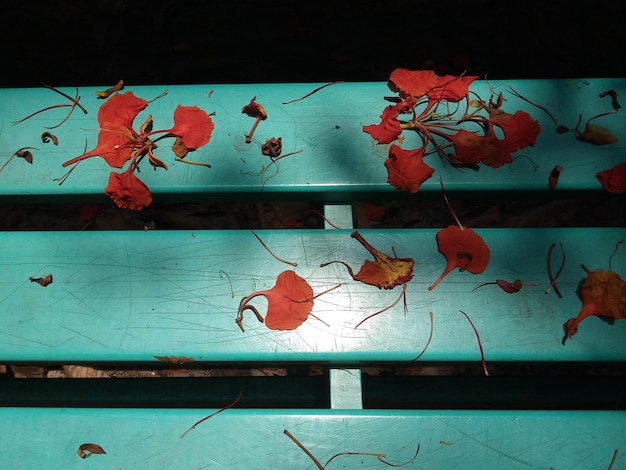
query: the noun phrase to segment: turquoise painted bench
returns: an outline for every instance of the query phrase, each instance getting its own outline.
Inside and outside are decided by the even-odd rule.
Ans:
[[[173,86],[136,119],[137,124],[150,112],[155,123],[169,123],[177,104],[198,106],[215,115],[211,141],[186,157],[213,168],[167,160],[169,171],[141,169],[140,177],[151,189],[155,202],[282,200],[317,201],[325,206],[326,230],[259,230],[254,233],[277,255],[298,265],[292,268],[273,258],[250,230],[170,230],[43,232],[3,232],[0,261],[0,364],[29,365],[81,364],[123,368],[218,367],[322,366],[320,376],[120,379],[1,380],[0,461],[6,466],[72,468],[86,465],[77,454],[82,443],[98,443],[107,453],[88,459],[95,468],[200,468],[214,464],[232,468],[315,468],[315,463],[282,431],[287,430],[321,462],[343,468],[383,467],[377,456],[345,453],[385,453],[388,463],[412,462],[407,467],[474,468],[607,468],[626,435],[626,411],[618,386],[626,360],[626,321],[609,326],[595,317],[584,321],[574,339],[563,344],[563,322],[577,314],[582,304],[576,292],[586,267],[626,272],[626,251],[613,249],[626,235],[626,228],[476,228],[491,250],[491,263],[482,274],[452,272],[432,291],[427,290],[446,265],[435,240],[438,229],[358,229],[371,245],[388,254],[415,260],[414,278],[406,284],[406,313],[402,303],[359,324],[362,320],[395,302],[402,288],[384,290],[352,280],[342,264],[320,265],[339,259],[357,269],[370,255],[350,236],[354,228],[351,201],[406,197],[388,184],[384,163],[388,146],[378,145],[361,127],[377,122],[389,91],[385,83],[337,83],[295,103],[281,104],[312,91],[319,84]],[[85,203],[106,201],[103,190],[111,170],[100,158],[85,159],[60,186],[62,163],[94,146],[98,129],[96,89],[81,88],[81,102],[88,114],[76,109],[64,124],[52,130],[59,145],[37,143],[42,131],[64,118],[68,108],[51,109],[14,126],[10,122],[64,100],[48,89],[1,89],[0,151],[7,160],[18,147],[36,147],[32,166],[14,159],[0,173],[0,200],[4,203],[33,202]],[[509,166],[461,172],[432,157],[427,161],[436,171],[414,198],[427,198],[447,211],[441,195],[440,176],[451,203],[465,197],[533,194],[548,199],[556,193],[581,196],[603,194],[595,174],[625,161],[622,142],[597,147],[557,133],[547,114],[527,102],[508,94],[506,98],[541,122],[542,131],[535,145]],[[310,282],[315,294],[337,287],[315,299],[312,316],[294,331],[270,330],[246,309],[241,331],[236,322],[240,299],[254,291],[272,288],[278,275],[289,268]],[[494,85],[505,92],[507,85],[574,124],[582,111],[590,117],[607,109],[598,92],[623,89],[623,80],[519,80]],[[283,153],[297,152],[273,165],[279,172],[257,175],[270,162],[257,145],[244,142],[253,121],[240,110],[254,95],[269,114],[256,130],[256,139],[283,137]],[[467,366],[469,375],[401,377],[365,374],[369,366],[404,367],[422,363],[427,367]],[[548,292],[547,253],[552,244],[564,246],[567,260],[557,282],[562,298]],[[497,279],[529,283],[520,292],[509,294],[492,285],[472,289]],[[461,310],[468,314],[480,335],[490,376],[484,378],[476,335]],[[231,408],[180,436],[200,419],[233,402],[240,392],[242,398]],[[138,96],[150,99],[164,91],[159,87],[129,87]],[[625,123],[619,112],[605,122],[618,136]],[[557,164],[563,168],[556,189],[548,189],[548,175]],[[488,97],[488,84],[475,81],[470,90]],[[30,280],[53,274],[53,283],[44,287]],[[266,302],[257,297],[253,302],[264,315]],[[554,272],[561,258],[559,248],[553,254]],[[165,161],[169,149],[164,145],[158,156]],[[507,372],[525,367],[531,372]]]

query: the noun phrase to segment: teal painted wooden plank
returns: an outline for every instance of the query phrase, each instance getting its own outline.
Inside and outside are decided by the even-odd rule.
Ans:
[[[384,452],[388,461],[396,464],[412,459],[419,443],[420,451],[410,468],[436,468],[446,470],[473,468],[541,469],[554,468],[607,469],[616,449],[624,448],[626,412],[544,412],[530,411],[508,412],[480,411],[365,411],[229,410],[201,424],[181,439],[181,434],[195,422],[216,410],[162,409],[105,409],[5,408],[0,410],[0,421],[3,431],[0,435],[0,461],[4,468],[36,468],[44,465],[47,469],[100,468],[174,468],[197,469],[213,466],[228,468],[315,468],[314,464],[283,432],[286,428],[322,463],[341,452]],[[374,456],[344,455],[333,460],[331,468],[386,468]],[[79,446],[87,442],[99,444],[107,453],[102,455],[93,455],[85,462],[76,454]]]
[[[136,118],[135,127],[139,126],[150,112],[158,128],[170,128],[176,104],[197,105],[214,115],[215,128],[211,142],[190,155],[189,159],[210,163],[212,169],[175,162],[167,140],[156,153],[171,166],[169,171],[145,169],[140,176],[156,194],[181,199],[207,199],[262,192],[269,197],[303,195],[331,200],[344,200],[356,194],[379,192],[393,194],[395,190],[386,183],[387,173],[383,165],[389,145],[376,145],[372,138],[362,131],[362,126],[379,122],[379,117],[387,102],[382,98],[390,93],[385,83],[343,83],[328,87],[302,101],[285,105],[280,103],[308,93],[320,84],[195,85],[162,87],[142,86],[126,88],[145,99],[152,99],[167,88],[170,94],[152,103]],[[591,79],[586,80],[519,80],[490,83],[494,88],[505,93],[508,100],[504,106],[507,111],[526,110],[541,122],[543,130],[535,147],[517,154],[529,157],[539,166],[536,172],[529,159],[521,158],[511,165],[496,169],[484,167],[477,172],[444,167],[436,155],[427,156],[427,163],[436,169],[436,175],[423,185],[423,191],[439,191],[439,175],[450,190],[546,190],[548,174],[556,164],[563,166],[558,189],[601,189],[594,174],[624,161],[624,145],[621,141],[611,145],[595,146],[576,141],[573,134],[557,135],[554,125],[544,112],[507,93],[509,84],[525,96],[552,110],[561,123],[573,128],[581,112],[584,120],[611,109],[607,98],[601,100],[597,94],[611,88],[624,95],[624,79]],[[62,186],[52,181],[64,173],[62,163],[95,146],[98,132],[97,113],[102,101],[95,98],[96,88],[80,88],[81,100],[89,115],[76,110],[65,124],[52,131],[59,137],[59,145],[43,144],[38,140],[45,127],[57,124],[66,114],[67,108],[53,109],[17,125],[10,123],[40,108],[64,102],[64,98],[45,88],[0,90],[0,158],[6,158],[22,146],[38,146],[32,166],[16,159],[0,174],[0,197],[79,195],[84,198],[102,195],[110,170],[101,158],[93,158],[83,162]],[[270,137],[283,137],[283,152],[303,151],[280,161],[278,173],[268,169],[265,185],[261,177],[252,175],[269,163],[268,157],[262,156],[258,144],[244,144],[244,134],[250,130],[253,119],[241,113],[241,108],[254,96],[266,109],[269,117],[259,125],[255,137],[261,142]],[[593,121],[613,130],[621,139],[626,117],[622,112]],[[470,89],[488,100],[490,91],[485,81],[478,81]],[[63,89],[73,95],[74,89]]]
[[[1,234],[0,273],[0,358],[1,362],[152,361],[154,355],[185,355],[200,361],[349,361],[412,360],[424,346],[430,331],[429,311],[434,312],[434,336],[423,361],[480,360],[474,332],[459,310],[463,309],[472,318],[481,335],[488,361],[531,360],[580,361],[626,360],[625,336],[626,322],[618,321],[611,327],[596,317],[585,320],[573,340],[562,346],[562,324],[581,309],[576,289],[585,274],[580,265],[606,269],[617,240],[626,238],[626,229],[565,228],[561,229],[477,229],[491,249],[492,259],[486,271],[481,275],[453,272],[433,291],[426,290],[444,268],[444,257],[437,252],[434,229],[361,230],[368,242],[389,254],[394,246],[398,256],[415,258],[415,274],[407,288],[408,313],[404,313],[401,304],[355,328],[361,320],[394,302],[401,290],[384,291],[352,280],[341,264],[320,268],[320,263],[341,259],[357,269],[369,255],[345,230],[269,230],[257,232],[278,256],[299,263],[295,271],[310,282],[316,294],[340,283],[341,287],[316,299],[312,312],[324,322],[311,318],[294,331],[270,331],[248,311],[244,320],[245,334],[238,329],[235,319],[240,299],[254,290],[271,289],[279,272],[292,268],[273,259],[248,231],[6,232]],[[548,283],[545,258],[551,243],[562,243],[568,258],[558,283],[564,298],[544,293]],[[539,283],[509,295],[493,285],[471,292],[477,285],[500,278]],[[613,258],[613,269],[626,278],[626,250],[620,250]],[[44,288],[28,280],[52,273],[54,283]],[[265,313],[265,301],[258,297],[253,303]],[[558,247],[552,260],[556,267],[561,261]]]

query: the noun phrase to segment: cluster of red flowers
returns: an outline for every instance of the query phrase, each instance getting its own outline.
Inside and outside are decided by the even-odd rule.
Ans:
[[[388,171],[388,182],[396,188],[414,193],[418,191],[422,183],[435,172],[423,159],[430,153],[436,153],[446,161],[458,167],[479,169],[479,162],[495,168],[512,161],[512,153],[522,148],[534,145],[540,131],[539,123],[524,111],[517,111],[513,115],[502,110],[504,99],[501,93],[495,100],[469,99],[469,86],[478,76],[438,76],[432,71],[415,71],[399,68],[391,73],[388,84],[389,88],[399,95],[388,99],[394,103],[383,109],[380,123],[364,126],[363,130],[374,138],[380,144],[391,144],[385,165]],[[398,144],[404,140],[402,134],[405,130],[417,132],[423,145],[415,149],[404,149]],[[461,103],[465,103],[464,112],[460,112]],[[401,116],[410,117],[401,121]],[[486,115],[478,114],[484,110]]]
[[[153,154],[159,140],[166,137],[176,138],[171,150],[181,159],[189,152],[201,147],[209,142],[214,125],[209,115],[203,110],[195,106],[178,106],[174,112],[174,125],[171,129],[154,130],[151,115],[139,128],[139,132],[135,131],[132,126],[137,115],[148,106],[148,101],[136,96],[131,92],[113,94],[99,109],[98,118],[100,129],[97,146],[93,149],[64,163],[63,167],[75,164],[86,158],[100,155],[112,168],[121,168],[130,160],[128,167],[123,173],[111,172],[105,192],[121,208],[140,210],[150,205],[152,198],[150,190],[137,176],[140,161],[146,156],[154,169],[158,167],[168,169],[168,165]]]

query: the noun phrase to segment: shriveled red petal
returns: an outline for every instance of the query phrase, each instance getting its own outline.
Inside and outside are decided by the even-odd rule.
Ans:
[[[445,256],[447,264],[443,272],[439,277],[427,290],[431,290],[435,288],[441,280],[455,268],[475,274],[482,273],[486,268],[490,259],[490,252],[488,247],[482,238],[472,230],[466,227],[461,228],[457,225],[451,225],[439,231],[436,236],[437,243],[439,252]]]
[[[607,270],[597,270],[589,273],[581,288],[581,295],[583,304],[580,312],[576,318],[572,318],[565,322],[563,326],[566,335],[570,338],[577,332],[579,323],[587,317],[594,315],[606,317],[614,319],[622,319],[626,318],[626,283],[618,274],[613,271]]]
[[[414,150],[405,150],[395,144],[390,146],[389,156],[385,163],[388,173],[388,183],[398,189],[408,191],[415,194],[419,189],[422,183],[432,176],[435,170],[429,166],[423,161],[424,152],[425,146]]]
[[[597,173],[596,177],[607,192],[619,194],[626,192],[626,163],[622,163],[612,168]]]
[[[121,173],[111,172],[109,177],[108,184],[104,191],[107,196],[111,197],[120,208],[128,208],[132,210],[141,210],[150,205],[152,201],[152,197],[149,189],[134,173],[132,166],[130,164],[128,169]]]
[[[243,113],[251,117],[259,118],[260,120],[264,120],[267,118],[267,114],[263,106],[256,102],[256,95],[251,100],[249,104],[245,105],[242,109],[242,113]]]
[[[208,143],[214,128],[214,124],[210,116],[203,110],[196,106],[186,106],[178,105],[174,113],[174,126],[168,131],[172,134],[182,138],[184,144],[189,150],[196,149]]]

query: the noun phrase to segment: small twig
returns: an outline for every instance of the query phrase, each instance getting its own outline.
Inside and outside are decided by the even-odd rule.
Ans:
[[[456,214],[452,208],[445,191],[442,179],[440,177],[440,183],[444,200],[449,210],[454,218],[460,229],[460,231],[464,231],[464,228],[458,218]]]
[[[561,265],[555,276],[554,277],[552,273],[551,260],[552,251],[556,248],[554,242],[550,247],[548,252],[547,261],[547,267],[550,284],[544,293],[548,294],[552,288],[553,288],[558,297],[562,299],[562,295],[556,284],[556,281],[561,273],[564,267],[565,261],[565,254],[563,246],[561,242],[558,244],[560,245],[563,257]]]
[[[296,267],[298,266],[298,263],[294,262],[288,261],[279,257],[270,250],[269,248],[263,241],[255,232],[254,230],[250,229],[251,232],[268,252],[271,255],[277,260],[283,263]]]
[[[211,165],[207,163],[202,162],[190,161],[184,159],[179,157],[175,157],[175,161],[192,165],[205,166],[203,167],[211,168]]]
[[[73,106],[78,106],[83,112],[85,115],[88,114],[87,110],[78,102],[70,96],[54,87],[51,86],[44,83],[43,86],[55,92],[71,101],[76,101],[75,105]],[[78,88],[77,91],[78,93]]]
[[[362,325],[366,321],[392,308],[399,303],[399,302],[404,296],[405,300],[405,306],[406,304],[406,283],[402,285],[402,290],[400,294],[396,300],[390,305],[366,317],[362,320],[354,327],[355,329]]]
[[[620,451],[619,449],[616,449],[614,453],[613,457],[608,468],[608,470],[613,470],[614,466]]]
[[[242,391],[241,393],[240,391],[236,399],[231,403],[211,414],[201,419],[194,424],[181,435],[181,439],[189,432],[193,429],[198,425],[205,421],[226,410],[236,405],[240,399],[242,395]]]
[[[549,116],[555,125],[559,125],[557,121],[551,113],[544,107],[526,98],[510,86],[509,87],[510,91],[517,97],[525,101],[543,111]]]
[[[470,318],[464,311],[460,310],[460,311],[466,318],[468,320],[474,331],[477,339],[480,351],[482,363],[483,368],[485,376],[489,376],[489,374],[486,363],[482,342],[479,334],[478,331],[473,322]]]
[[[299,98],[283,102],[281,104],[285,105],[286,104],[290,104],[295,102],[300,101],[310,96],[327,87],[331,85],[337,84],[344,83],[344,81],[334,81],[329,83],[328,83],[319,87]]]
[[[619,246],[625,241],[622,239],[617,242],[613,253],[611,255],[609,259],[609,270],[613,269],[611,267],[613,256],[617,253]]]
[[[340,227],[330,221],[324,214],[317,210],[312,209],[312,210],[309,211],[321,217],[327,224],[336,229],[340,229]]]
[[[317,467],[320,470],[324,470],[324,467],[302,443],[286,429],[282,432],[286,435],[310,458]]]
[[[429,337],[423,349],[422,350],[412,361],[416,361],[422,357],[422,356],[426,351],[430,344],[432,340],[434,329],[434,315],[432,311],[429,312],[430,318],[430,332]]]
[[[72,103],[70,109],[65,117],[57,124],[53,126],[48,126],[45,128],[50,129],[54,129],[59,127],[68,120],[71,115],[78,104],[78,100],[80,99],[78,87],[76,87],[76,94],[74,99],[72,99]],[[81,107],[85,113],[86,115],[86,111],[81,105]],[[63,95],[67,97],[67,95],[63,94]],[[54,90],[57,91],[59,90]]]

